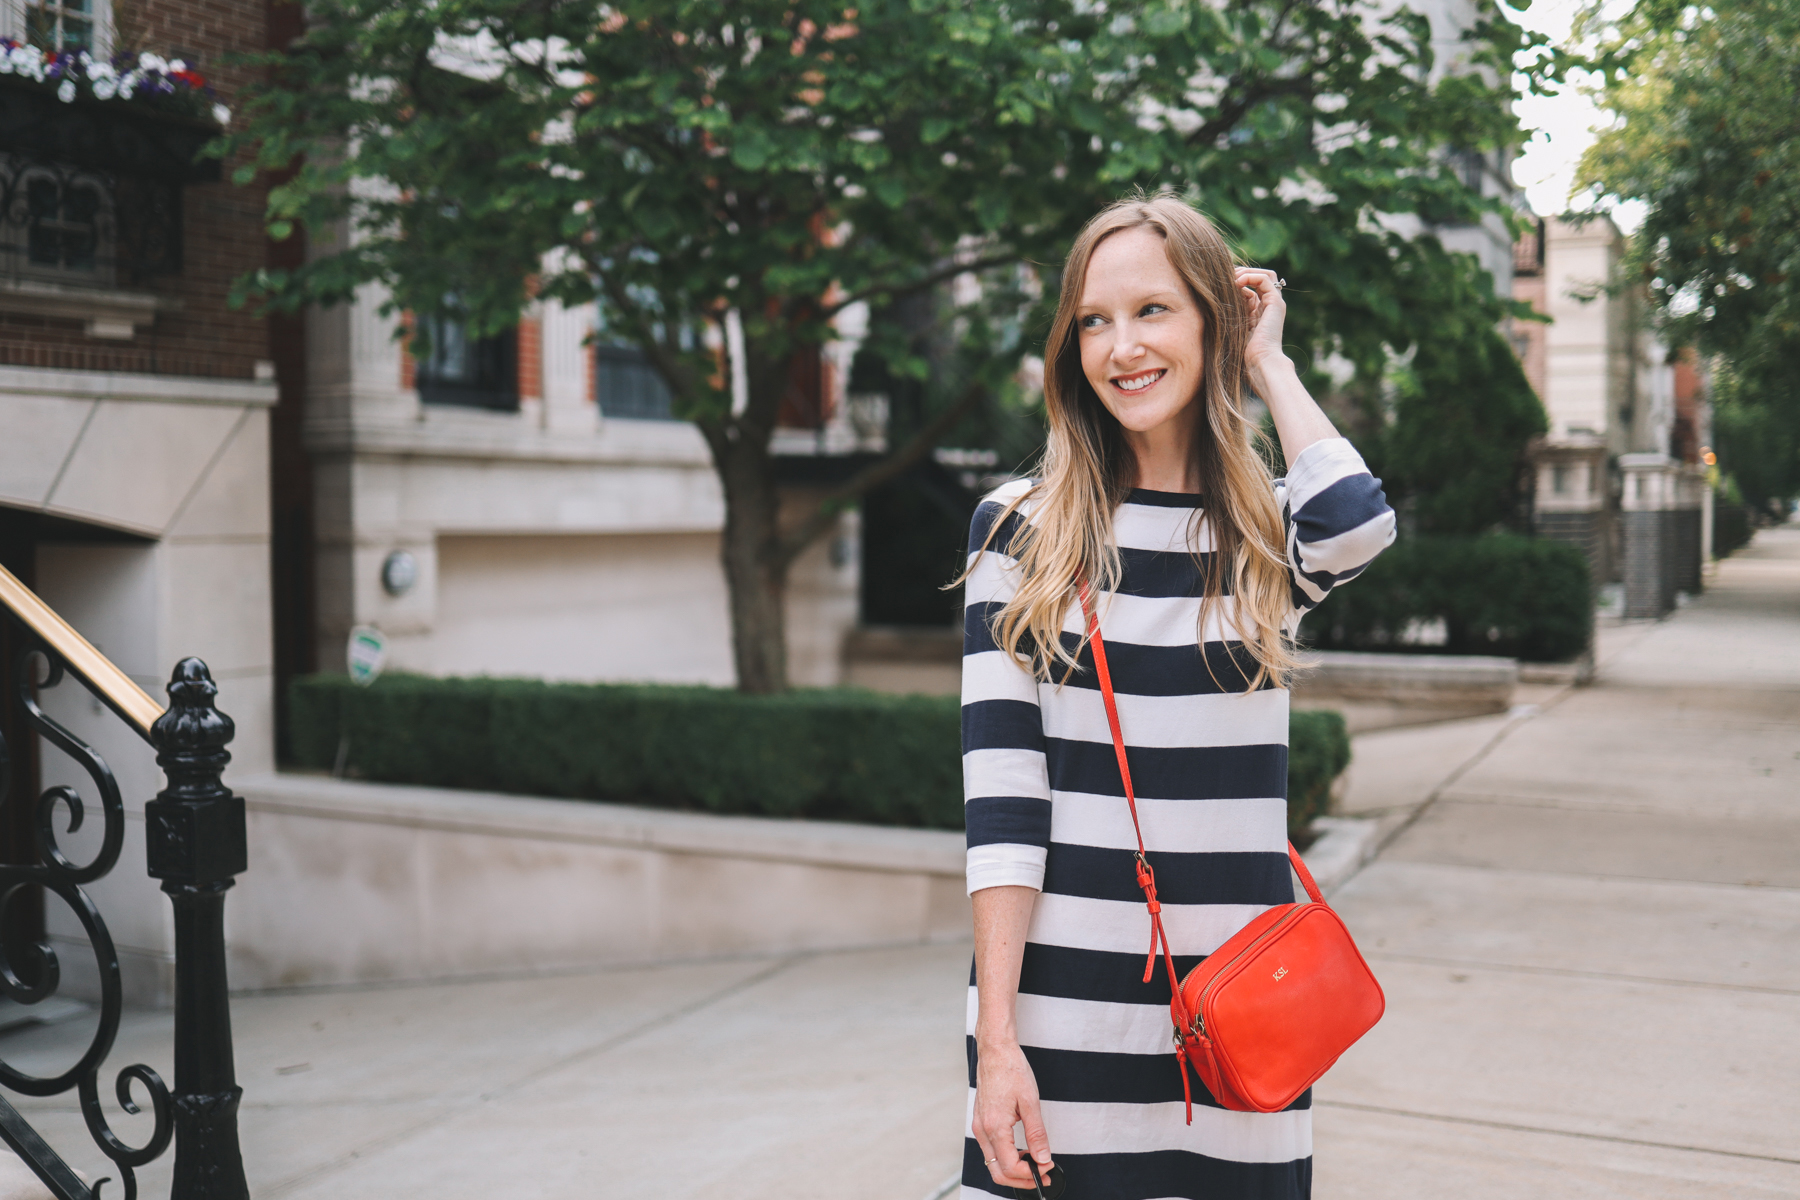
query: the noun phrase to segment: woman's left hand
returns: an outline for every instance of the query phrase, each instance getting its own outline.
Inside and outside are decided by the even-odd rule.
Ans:
[[[1282,337],[1286,311],[1281,282],[1275,272],[1259,268],[1239,267],[1236,272],[1236,281],[1253,328],[1246,347],[1246,367],[1254,370],[1283,356]]]

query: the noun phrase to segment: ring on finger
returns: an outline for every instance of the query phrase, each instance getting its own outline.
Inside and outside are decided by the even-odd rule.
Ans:
[[[1276,281],[1276,286],[1279,288],[1285,288],[1287,285],[1287,281],[1283,278],[1277,276]]]

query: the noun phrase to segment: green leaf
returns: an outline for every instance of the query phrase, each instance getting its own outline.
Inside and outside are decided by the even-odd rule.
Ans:
[[[887,208],[896,210],[906,203],[909,195],[909,189],[905,180],[893,175],[887,175],[872,181],[870,188]]]
[[[742,130],[731,151],[731,160],[736,166],[749,171],[761,171],[768,165],[775,153],[775,146],[762,131],[753,127]]]

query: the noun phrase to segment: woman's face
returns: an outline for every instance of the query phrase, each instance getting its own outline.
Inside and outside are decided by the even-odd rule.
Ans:
[[[1090,259],[1076,316],[1082,371],[1105,406],[1128,431],[1148,434],[1177,419],[1186,419],[1202,384],[1202,317],[1189,290],[1168,259],[1163,237],[1151,228],[1139,227],[1115,233],[1099,244]]]

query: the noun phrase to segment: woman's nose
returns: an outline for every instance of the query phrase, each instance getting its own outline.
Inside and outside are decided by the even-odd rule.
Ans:
[[[1112,357],[1117,364],[1128,365],[1135,362],[1143,356],[1144,349],[1134,330],[1128,325],[1117,326],[1112,353]]]

